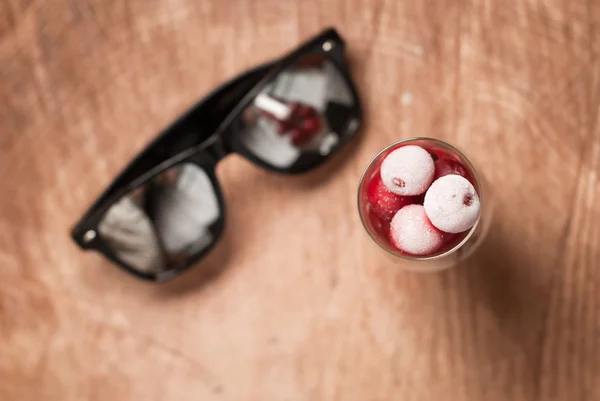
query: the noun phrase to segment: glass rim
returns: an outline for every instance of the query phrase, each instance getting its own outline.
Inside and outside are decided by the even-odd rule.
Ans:
[[[434,142],[442,146],[447,147],[458,155],[461,159],[465,161],[473,176],[477,185],[478,193],[481,204],[481,210],[483,210],[483,187],[477,171],[469,159],[460,150],[446,142],[435,138],[425,137],[410,137],[395,142],[387,146],[375,155],[368,163],[361,176],[358,187],[357,196],[357,206],[361,222],[364,229],[374,243],[391,255],[400,259],[413,262],[422,262],[436,260],[444,258],[459,250],[472,236],[478,227],[481,220],[482,213],[481,211],[477,221],[462,240],[455,246],[442,253],[431,256],[407,256],[387,248],[381,244],[367,226],[366,219],[361,210],[361,191],[365,182],[366,175],[373,163],[382,155],[391,149],[401,144],[409,142],[420,141]]]

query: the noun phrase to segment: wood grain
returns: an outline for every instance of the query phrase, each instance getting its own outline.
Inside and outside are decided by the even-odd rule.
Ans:
[[[600,3],[589,0],[466,0],[412,1],[366,0],[296,1],[256,0],[191,1],[9,0],[0,4],[0,397],[2,401],[50,400],[475,400],[600,400],[600,215],[600,128],[597,121],[600,96]],[[78,252],[67,231],[113,176],[164,126],[214,86],[250,66],[277,56],[327,25],[335,25],[348,41],[348,50],[368,118],[361,136],[327,167],[300,178],[271,175],[232,155],[218,169],[229,208],[228,229],[217,249],[190,273],[163,286],[148,285],[120,272],[98,255]],[[464,149],[488,176],[496,192],[498,209],[490,237],[474,258],[463,266],[440,274],[422,275],[402,272],[370,243],[359,222],[354,197],[360,174],[374,153],[395,140],[416,135],[439,137]],[[412,94],[412,104],[402,104],[402,93]]]

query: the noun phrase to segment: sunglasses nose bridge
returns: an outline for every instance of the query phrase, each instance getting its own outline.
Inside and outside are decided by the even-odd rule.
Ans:
[[[229,136],[226,132],[225,135],[219,135],[203,150],[207,153],[217,162],[224,158],[233,152],[229,143]]]

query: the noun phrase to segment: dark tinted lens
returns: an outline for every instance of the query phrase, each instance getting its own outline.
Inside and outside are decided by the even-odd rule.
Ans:
[[[332,61],[323,55],[311,55],[301,59],[275,77],[243,112],[236,127],[236,140],[245,151],[275,168],[287,168],[293,165],[304,151],[327,156],[348,131],[354,116],[352,112],[355,100],[349,84]]]
[[[219,220],[220,212],[216,192],[207,174],[195,164],[182,164],[166,170],[125,196],[108,210],[99,225],[100,235],[113,253],[125,263],[134,269],[147,274],[159,273],[182,266],[192,257],[210,246],[216,239],[217,233],[213,232],[215,223]]]

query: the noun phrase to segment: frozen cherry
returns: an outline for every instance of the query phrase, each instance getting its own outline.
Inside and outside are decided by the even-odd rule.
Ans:
[[[469,180],[459,175],[452,174],[441,177],[434,182],[425,194],[424,207],[428,217],[434,226],[445,232],[452,233],[458,233],[466,231],[475,225],[480,215],[480,199],[474,187]]]
[[[301,145],[309,139],[310,139],[310,136],[305,133],[304,131],[299,128],[293,128],[288,131],[289,135],[293,144],[297,146]]]
[[[311,107],[306,105],[299,105],[298,109],[297,110],[297,115],[301,118],[311,118],[316,116],[315,110]]]
[[[395,213],[403,207],[414,202],[415,198],[398,195],[388,190],[383,183],[379,174],[376,174],[367,186],[367,196],[371,209],[375,214],[388,221],[393,217]]]
[[[461,176],[467,178],[467,172],[464,166],[460,163],[454,160],[449,159],[445,158],[443,159],[441,158],[435,161],[435,173],[434,180],[444,176],[453,174]]]
[[[306,132],[311,134],[309,135],[313,135],[319,131],[321,126],[320,121],[318,118],[314,117],[313,118],[307,119],[302,122],[302,129]]]
[[[376,214],[374,210],[369,210],[368,213],[369,224],[374,232],[376,234],[388,241],[389,235],[390,219],[386,219]]]
[[[422,205],[408,205],[399,210],[392,219],[390,226],[390,239],[393,245],[399,250],[413,255],[420,256],[428,255],[440,250],[443,244],[444,236],[442,232],[432,225],[428,218]]]
[[[383,161],[380,170],[381,177],[384,184],[389,190],[399,195],[419,195],[424,193],[433,181],[435,171],[434,164],[432,157],[426,150],[418,146],[409,145],[398,148],[387,155]]]
[[[316,110],[312,106],[296,103],[291,103],[289,106],[290,112],[288,117],[284,120],[275,120],[277,124],[277,132],[281,135],[289,135],[292,143],[297,146],[302,145],[309,141],[321,130],[322,124],[320,117]]]

